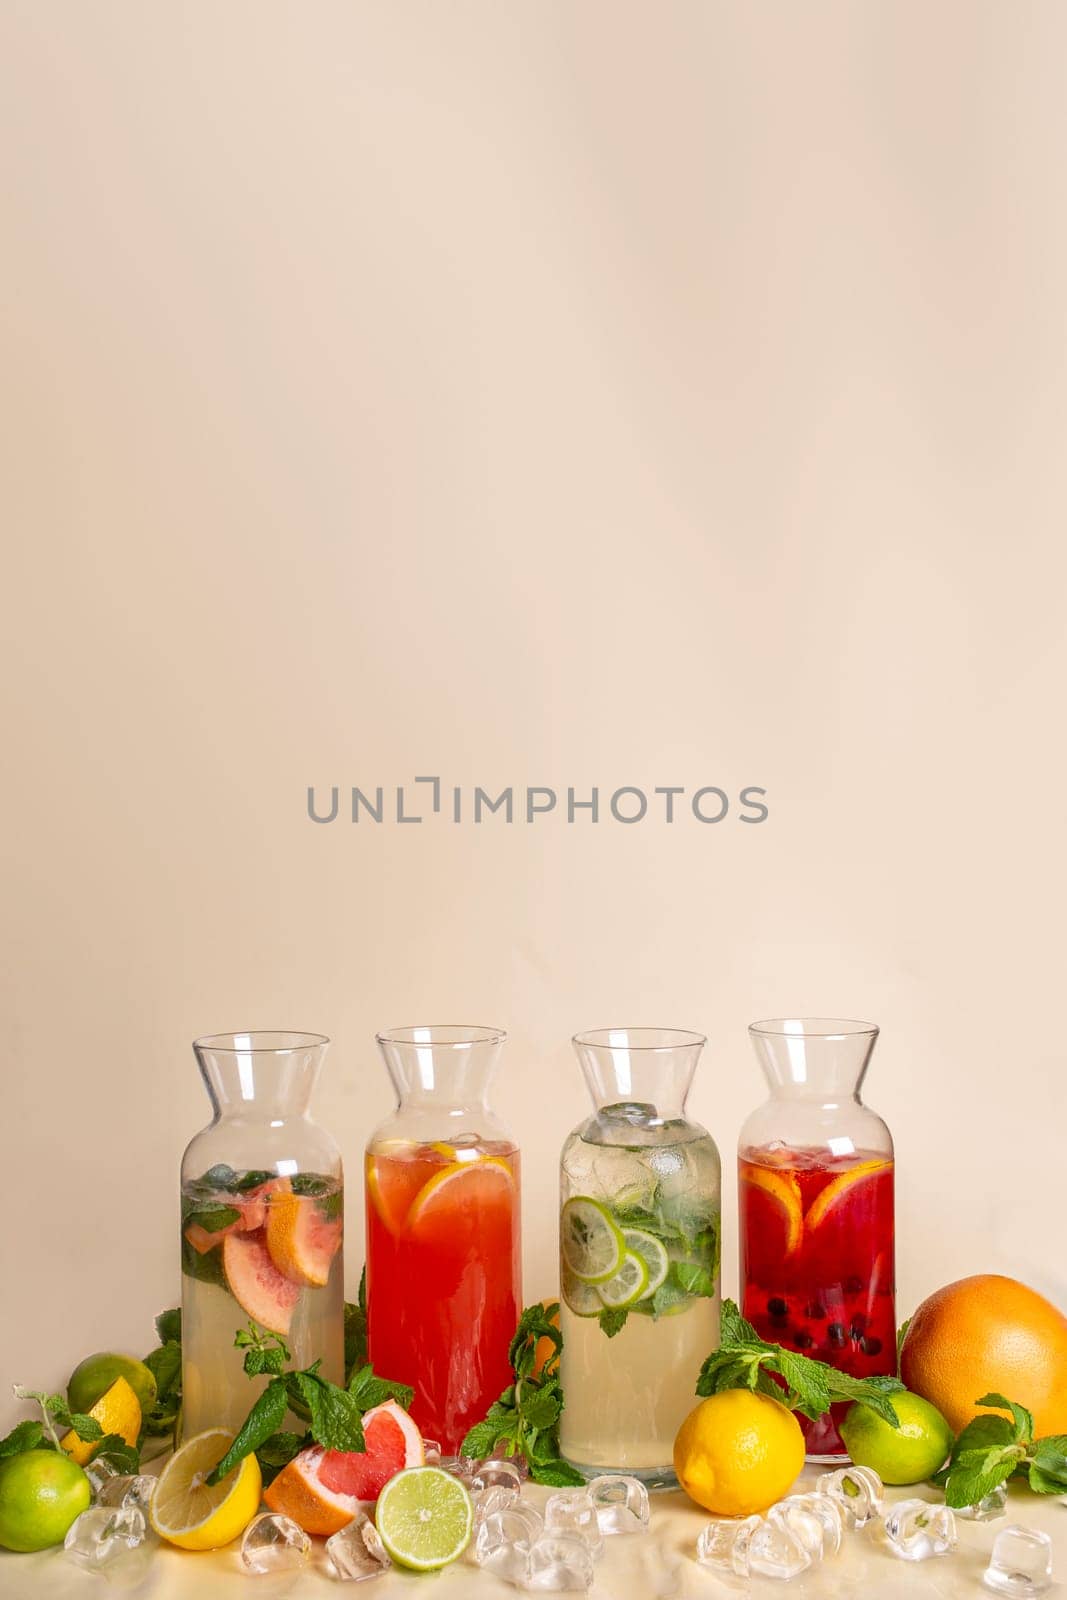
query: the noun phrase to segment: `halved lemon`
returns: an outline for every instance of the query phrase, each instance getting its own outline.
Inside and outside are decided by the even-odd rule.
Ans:
[[[887,1159],[876,1158],[861,1162],[847,1169],[825,1186],[811,1203],[805,1220],[808,1229],[816,1230],[840,1203],[851,1194],[857,1184],[869,1180],[890,1169],[893,1163]]]
[[[163,1469],[151,1498],[149,1521],[159,1537],[181,1548],[194,1551],[217,1549],[230,1543],[240,1535],[259,1509],[262,1481],[259,1465],[254,1453],[245,1457],[217,1486],[209,1487],[204,1481],[232,1444],[233,1435],[225,1429],[211,1429],[196,1435],[181,1446]]]
[[[141,1429],[142,1417],[141,1407],[136,1394],[126,1378],[119,1376],[105,1391],[87,1414],[99,1423],[105,1434],[117,1434],[131,1447],[135,1445]],[[61,1439],[62,1448],[74,1461],[83,1466],[87,1463],[98,1441],[86,1442],[71,1428]]]
[[[741,1172],[741,1183],[749,1185],[764,1195],[775,1206],[783,1231],[783,1249],[786,1256],[792,1255],[801,1243],[804,1221],[800,1183],[795,1173],[771,1169],[746,1162]]]

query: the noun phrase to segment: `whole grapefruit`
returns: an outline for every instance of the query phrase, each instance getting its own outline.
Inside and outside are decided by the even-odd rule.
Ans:
[[[904,1385],[936,1406],[957,1434],[981,1409],[974,1402],[993,1391],[1028,1408],[1034,1415],[1035,1437],[1067,1432],[1067,1318],[1038,1292],[1015,1280],[1001,1275],[975,1275],[944,1286],[925,1300],[913,1315],[901,1349],[900,1370]]]

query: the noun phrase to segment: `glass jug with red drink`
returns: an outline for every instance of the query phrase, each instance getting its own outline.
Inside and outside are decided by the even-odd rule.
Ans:
[[[879,1030],[874,1024],[831,1018],[775,1019],[751,1024],[749,1032],[771,1091],[769,1100],[746,1119],[739,1141],[740,1264],[743,1312],[762,1337],[861,1377],[895,1373],[894,1158],[892,1137],[884,1121],[861,1102],[860,1091]],[[848,1406],[843,1404],[816,1422],[801,1417],[809,1459],[834,1462],[848,1456],[836,1427]]]
[[[479,1421],[513,1378],[507,1352],[521,1313],[520,1175],[518,1147],[488,1106],[488,1087],[506,1034],[492,1028],[419,1026],[377,1036],[398,1100],[397,1111],[373,1133],[366,1151],[365,1181],[368,1353],[377,1371],[415,1387],[411,1414],[425,1437],[438,1441],[446,1454],[455,1453],[469,1428]]]

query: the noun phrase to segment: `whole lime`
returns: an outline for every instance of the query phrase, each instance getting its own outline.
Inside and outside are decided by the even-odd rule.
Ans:
[[[71,1524],[90,1505],[92,1489],[83,1469],[66,1456],[53,1451],[36,1449],[0,1460],[0,1546],[13,1551],[26,1552],[44,1549],[62,1542]]]
[[[901,1424],[897,1430],[860,1401],[852,1405],[838,1429],[854,1463],[871,1468],[889,1485],[913,1484],[930,1478],[944,1463],[954,1443],[954,1435],[945,1419],[934,1406],[914,1393],[902,1390],[888,1396]]]
[[[74,1370],[68,1382],[67,1396],[71,1411],[86,1414],[120,1376],[126,1379],[136,1395],[144,1416],[153,1408],[157,1394],[157,1385],[153,1373],[141,1360],[125,1354],[112,1352],[100,1352],[85,1358]]]

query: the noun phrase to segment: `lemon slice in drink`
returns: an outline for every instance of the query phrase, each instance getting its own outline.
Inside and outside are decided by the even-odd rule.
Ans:
[[[157,1535],[182,1549],[201,1551],[219,1548],[238,1538],[258,1510],[262,1483],[259,1465],[253,1453],[245,1457],[217,1486],[211,1487],[204,1481],[232,1443],[233,1435],[225,1429],[211,1429],[194,1436],[181,1446],[163,1469],[152,1496],[149,1519]]]
[[[625,1254],[619,1271],[608,1280],[595,1286],[599,1295],[605,1306],[615,1310],[627,1307],[646,1296],[649,1279],[648,1269],[641,1257],[628,1250]]]
[[[643,1229],[635,1228],[624,1228],[623,1237],[627,1250],[641,1258],[647,1270],[648,1280],[644,1291],[645,1295],[651,1295],[666,1281],[670,1266],[670,1261],[666,1248],[658,1238]]]
[[[473,1522],[473,1506],[468,1492],[458,1480],[436,1467],[415,1467],[398,1472],[386,1484],[378,1498],[375,1514],[376,1529],[387,1551],[397,1564],[416,1571],[433,1571],[448,1564],[462,1554],[470,1540]]]
[[[574,1275],[564,1264],[561,1274],[561,1292],[563,1299],[570,1310],[579,1317],[596,1317],[603,1308],[603,1303],[595,1285],[585,1283]]]
[[[600,1284],[613,1277],[622,1266],[625,1250],[622,1234],[605,1206],[590,1197],[578,1196],[566,1201],[561,1214],[561,1252],[566,1266],[584,1283]]]

